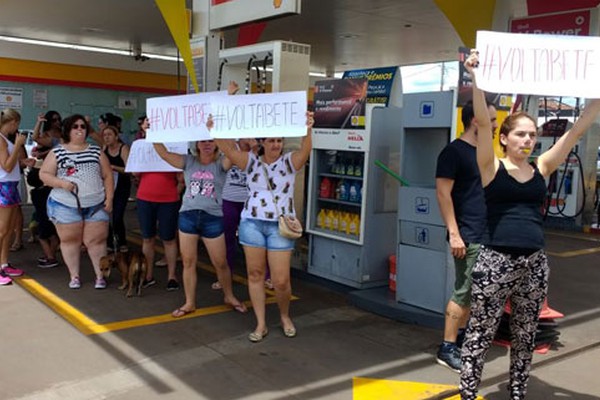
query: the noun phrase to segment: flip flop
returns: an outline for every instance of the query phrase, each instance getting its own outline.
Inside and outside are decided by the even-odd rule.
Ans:
[[[24,248],[23,244],[21,243],[17,243],[19,244],[15,244],[11,245],[10,250],[11,252],[15,252],[20,250]]]
[[[248,340],[254,343],[257,343],[262,341],[268,334],[268,330],[266,327],[265,329],[262,333],[258,332],[251,332],[248,336]]]
[[[180,318],[195,312],[195,310],[186,310],[182,308],[178,308],[172,312],[172,317],[176,318]]]
[[[240,303],[236,305],[230,304],[226,304],[229,306],[235,311],[239,313],[244,314],[248,312],[248,310],[245,304],[244,303]]]

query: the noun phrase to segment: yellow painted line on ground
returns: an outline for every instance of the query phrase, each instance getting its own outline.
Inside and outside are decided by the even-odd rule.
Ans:
[[[222,305],[200,308],[196,309],[196,311],[180,318],[174,318],[169,314],[165,314],[153,316],[100,324],[98,323],[30,277],[15,278],[16,282],[34,296],[70,323],[81,332],[86,335],[98,334],[144,326],[173,322],[186,319],[194,318],[227,312],[234,312],[231,306]],[[210,272],[215,273],[214,268],[210,265],[204,263],[198,262],[198,267]],[[247,286],[247,281],[243,276],[233,275],[232,278],[234,281]],[[266,298],[266,304],[271,304],[276,303],[276,298],[272,296]],[[141,245],[141,240],[134,238],[128,237],[128,240]],[[266,289],[267,294],[274,295],[273,291]],[[250,301],[245,301],[246,307],[251,307]],[[292,295],[291,301],[300,299]]]
[[[94,332],[90,327],[98,325],[95,321],[87,317],[87,316],[64,300],[33,279],[28,277],[21,277],[14,279],[17,283],[57,313],[83,333],[87,335],[93,334]]]
[[[353,377],[353,400],[425,400],[434,398],[437,399],[460,400],[460,395],[452,395],[458,391],[457,386],[415,382]],[[478,396],[477,400],[486,400],[482,397]],[[444,397],[445,392],[452,397]]]
[[[552,252],[548,251],[547,254],[552,256],[564,258],[573,257],[592,254],[600,252],[600,247],[592,247],[594,248],[589,248],[570,251],[560,252]]]

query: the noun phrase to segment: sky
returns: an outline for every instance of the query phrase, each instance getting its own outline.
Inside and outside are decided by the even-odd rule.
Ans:
[[[427,92],[434,91],[447,90],[458,85],[458,62],[456,61],[441,63],[435,63],[401,67],[403,93]],[[444,71],[444,76],[442,81],[442,68]]]

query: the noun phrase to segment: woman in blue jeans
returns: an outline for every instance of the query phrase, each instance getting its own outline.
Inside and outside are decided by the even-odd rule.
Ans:
[[[218,150],[213,140],[197,141],[195,147],[196,155],[185,155],[169,152],[163,144],[154,143],[154,146],[159,156],[172,166],[183,170],[186,187],[179,215],[179,230],[180,248],[183,265],[183,281],[185,296],[185,304],[173,311],[172,316],[178,318],[194,312],[196,307],[197,272],[196,272],[198,240],[202,239],[215,270],[224,295],[224,303],[230,306],[236,311],[243,313],[247,311],[246,306],[237,299],[233,293],[232,286],[231,272],[226,260],[226,249],[223,228],[223,217],[221,196],[227,170],[231,165],[230,161],[218,156]]]
[[[283,138],[268,138],[263,141],[264,154],[260,157],[252,152],[239,150],[232,140],[218,140],[219,147],[230,160],[247,174],[247,181],[250,195],[242,212],[242,219],[239,229],[239,239],[244,248],[248,277],[249,292],[257,323],[254,331],[249,334],[248,339],[253,342],[260,342],[268,333],[265,315],[265,292],[264,283],[267,260],[270,270],[280,314],[280,318],[283,332],[286,337],[296,337],[296,329],[289,315],[289,309],[291,293],[290,272],[292,251],[295,245],[295,241],[281,236],[278,229],[278,215],[283,214],[295,215],[293,194],[296,173],[307,163],[312,147],[312,126],[314,121],[312,113],[307,113],[307,135],[303,137],[300,149],[283,154]]]

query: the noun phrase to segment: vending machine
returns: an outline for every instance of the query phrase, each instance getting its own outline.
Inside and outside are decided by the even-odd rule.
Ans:
[[[398,183],[380,168],[373,165],[376,160],[396,171],[399,167],[399,135],[402,128],[402,114],[400,108],[366,103],[367,80],[363,79],[329,80],[316,83],[314,100],[315,114],[315,125],[313,129],[313,149],[310,162],[307,213],[307,230],[309,234],[309,256],[307,269],[309,273],[359,289],[388,285],[388,257],[395,252],[396,238],[395,219],[397,211]]]

